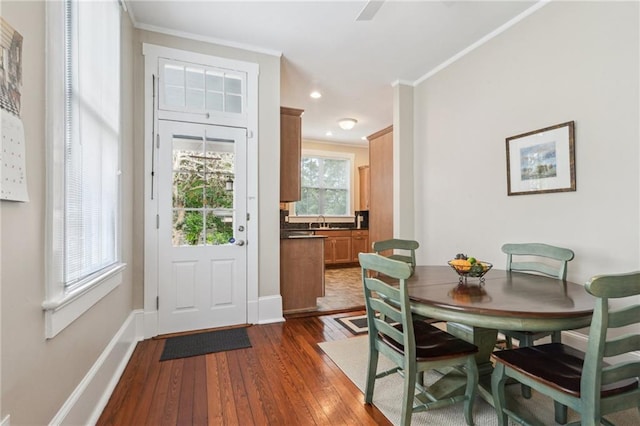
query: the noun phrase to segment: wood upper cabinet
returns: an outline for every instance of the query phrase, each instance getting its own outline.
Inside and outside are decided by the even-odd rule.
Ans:
[[[353,230],[352,233],[352,239],[351,243],[352,251],[352,262],[359,262],[358,256],[360,252],[366,253],[370,251],[369,236],[368,230]]]
[[[370,175],[369,171],[370,169],[369,165],[365,165],[358,168],[359,174],[359,210],[369,210],[370,200]]]
[[[301,162],[302,118],[304,111],[300,109],[281,107],[280,125],[281,135],[281,153],[280,176],[280,202],[287,202],[298,201],[301,197]]]
[[[369,221],[369,238],[371,242],[379,241],[389,239],[393,237],[393,125],[369,136],[370,196]]]

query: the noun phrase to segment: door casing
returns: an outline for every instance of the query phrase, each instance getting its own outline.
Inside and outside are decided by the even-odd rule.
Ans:
[[[153,175],[155,166],[158,162],[156,145],[158,122],[159,118],[205,124],[246,128],[247,132],[247,210],[248,214],[247,231],[247,320],[248,324],[258,323],[258,291],[259,287],[258,272],[259,223],[258,210],[258,80],[259,64],[218,57],[145,43],[143,43],[144,67],[144,260],[143,329],[145,338],[158,336],[158,240],[157,217],[158,213],[157,194],[158,187],[157,176]],[[247,75],[247,112],[242,119],[215,116],[215,114],[178,114],[158,111],[156,94],[159,58],[168,58],[176,60],[244,71]]]

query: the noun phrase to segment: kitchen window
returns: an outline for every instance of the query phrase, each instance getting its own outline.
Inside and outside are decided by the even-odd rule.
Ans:
[[[117,0],[94,2],[66,0],[62,2],[47,2],[48,67],[47,90],[48,163],[47,196],[47,238],[46,299],[43,305],[45,311],[46,337],[53,337],[103,297],[120,284],[123,265],[120,261],[120,8]]]
[[[301,161],[301,199],[295,203],[295,215],[300,216],[346,216],[350,214],[351,208],[350,204],[351,196],[352,158],[338,155],[311,153],[303,153]]]

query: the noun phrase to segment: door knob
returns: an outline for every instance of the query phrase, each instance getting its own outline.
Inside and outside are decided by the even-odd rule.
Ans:
[[[245,241],[243,240],[236,240],[235,243],[235,245],[241,246],[245,245]]]

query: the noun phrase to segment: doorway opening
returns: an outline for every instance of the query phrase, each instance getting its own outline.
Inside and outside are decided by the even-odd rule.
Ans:
[[[318,312],[326,312],[347,311],[364,309],[364,299],[361,270],[359,266],[355,265],[346,267],[329,267],[325,269],[325,296],[317,298],[317,308]]]

